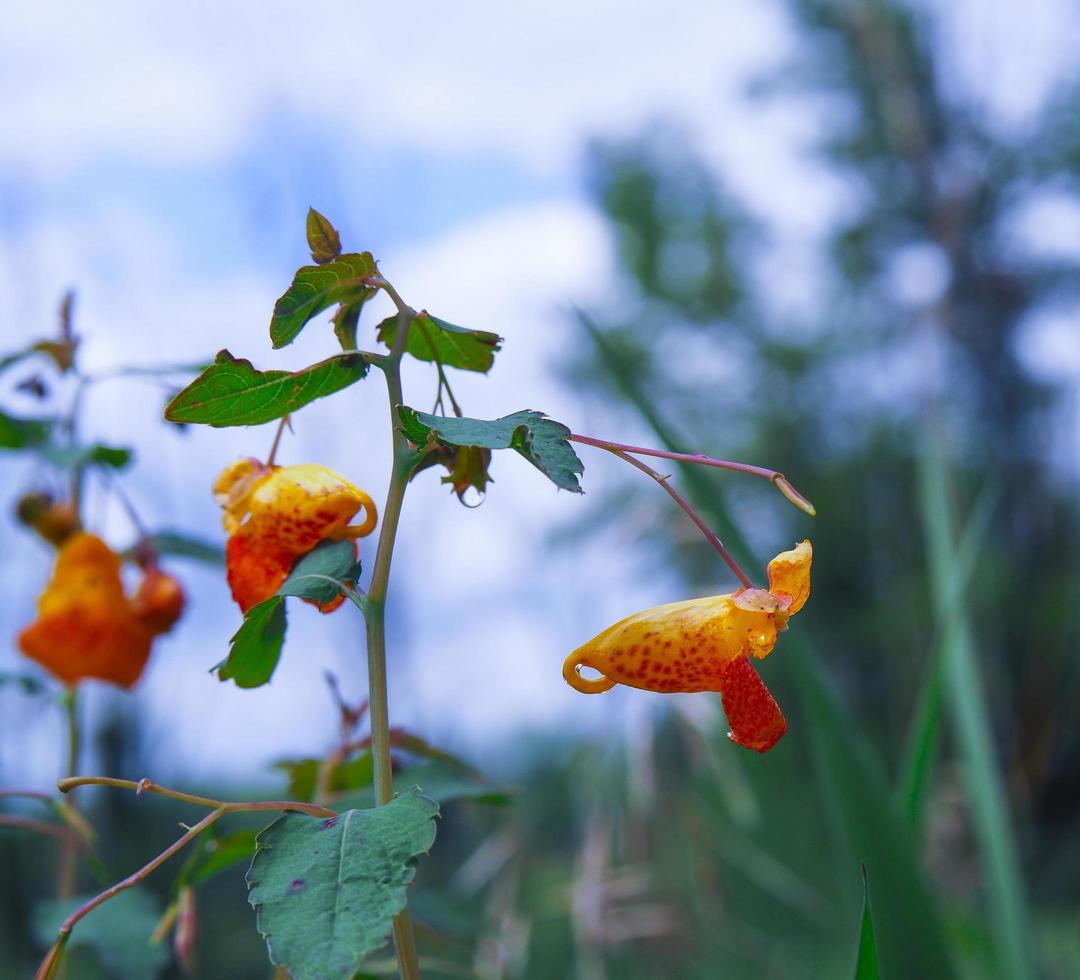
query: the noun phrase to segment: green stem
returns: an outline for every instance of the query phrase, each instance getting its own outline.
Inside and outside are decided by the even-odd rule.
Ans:
[[[66,772],[68,779],[77,776],[81,743],[77,699],[77,688],[69,687],[65,692],[62,702],[65,714],[68,739],[68,750]],[[65,842],[61,855],[58,877],[58,897],[62,900],[71,898],[75,893],[77,881],[78,855],[74,842],[69,839]],[[75,809],[74,799],[69,799],[69,806]]]
[[[379,363],[386,377],[393,445],[393,465],[369,589],[364,600],[369,684],[369,704],[377,806],[385,805],[393,799],[393,782],[386,673],[385,606],[394,547],[411,464],[415,455],[402,431],[397,409],[403,403],[400,372],[400,362],[404,353],[408,329],[415,315],[387,282],[382,285],[399,310],[399,321],[393,347],[389,355]],[[393,919],[393,932],[400,976],[407,980],[421,977],[411,921],[406,907]]]

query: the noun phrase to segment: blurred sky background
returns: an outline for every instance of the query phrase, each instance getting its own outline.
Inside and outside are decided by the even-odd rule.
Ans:
[[[21,4],[5,10],[0,49],[0,351],[53,330],[60,295],[72,286],[85,369],[202,360],[224,347],[264,368],[298,368],[335,351],[331,330],[313,324],[290,349],[271,352],[266,331],[274,301],[307,258],[304,213],[313,205],[337,223],[347,250],[370,249],[408,302],[464,326],[496,331],[507,339],[491,375],[453,378],[466,414],[487,418],[535,407],[588,434],[632,441],[641,433],[611,430],[560,376],[573,304],[601,305],[618,292],[610,234],[585,195],[583,149],[592,137],[632,135],[656,118],[685,129],[706,158],[722,166],[731,190],[768,224],[764,269],[776,304],[798,307],[815,287],[818,241],[845,204],[845,187],[804,149],[829,106],[793,99],[764,103],[746,98],[748,85],[791,56],[792,30],[778,7],[770,3],[548,3],[325,4]],[[496,482],[482,508],[467,511],[430,473],[415,482],[407,499],[391,594],[391,719],[491,764],[515,730],[619,731],[654,702],[623,691],[585,702],[561,681],[564,654],[612,621],[643,606],[680,598],[678,576],[626,559],[636,529],[552,549],[550,536],[578,514],[579,503],[508,454],[491,467]],[[327,618],[295,608],[283,660],[270,686],[244,692],[209,675],[240,620],[219,572],[175,561],[191,596],[188,613],[175,633],[161,641],[131,701],[158,778],[246,776],[281,755],[323,751],[335,735],[331,702],[316,666],[337,671],[350,698],[365,692],[359,616],[347,609]],[[137,461],[122,482],[149,524],[224,540],[209,484],[234,456],[267,453],[274,428],[172,431],[159,422],[165,391],[143,381],[103,383],[87,403],[86,436],[136,447]],[[1080,45],[1080,17],[1066,0],[1018,3],[966,0],[938,10],[953,53],[944,84],[975,98],[1000,126],[1020,131]],[[382,499],[388,465],[385,395],[378,377],[302,411],[278,461],[322,461]],[[0,621],[8,638],[27,622],[52,560],[48,550],[10,521],[11,506],[33,472],[4,458]],[[60,767],[59,715],[1,692],[0,773],[6,781],[47,788]],[[1027,355],[1036,371],[1080,378],[1075,322],[1030,331]],[[1079,216],[1060,202],[1045,199],[1028,219],[1045,246],[1080,249]],[[406,400],[427,411],[435,389],[422,366],[406,377]],[[123,514],[98,510],[98,526],[117,547],[134,537]],[[584,451],[586,491],[601,489],[616,462]],[[933,289],[934,269],[915,255],[898,288]],[[90,703],[98,715],[119,695],[95,685]],[[723,456],[725,419],[717,419],[713,443],[695,448]],[[12,642],[3,644],[0,670],[23,668]],[[33,403],[5,390],[14,411]],[[784,460],[748,460],[783,468]]]

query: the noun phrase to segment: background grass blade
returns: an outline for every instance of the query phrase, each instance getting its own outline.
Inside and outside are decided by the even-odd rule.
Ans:
[[[938,623],[906,743],[896,790],[897,804],[907,815],[915,832],[919,832],[930,773],[942,726],[946,665],[946,624],[952,620],[954,613],[962,608],[974,567],[999,495],[996,486],[987,483],[972,509],[955,555],[951,558],[944,607],[945,612]]]
[[[868,875],[865,864],[861,867],[863,883],[863,907],[854,976],[855,980],[880,980],[880,975],[869,891]]]
[[[1030,946],[1031,928],[1018,855],[1002,780],[994,754],[994,740],[987,712],[985,690],[975,655],[973,635],[964,607],[949,611],[946,605],[956,544],[950,507],[947,466],[938,434],[930,430],[920,461],[920,501],[927,543],[931,588],[939,621],[945,625],[943,657],[947,700],[953,723],[970,818],[985,880],[992,930],[1003,974],[1015,980],[1026,980],[1036,975]]]

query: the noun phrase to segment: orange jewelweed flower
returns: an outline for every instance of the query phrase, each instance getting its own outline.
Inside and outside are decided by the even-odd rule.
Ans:
[[[369,496],[343,477],[316,463],[280,467],[268,466],[253,458],[239,459],[224,470],[213,485],[214,497],[224,509],[223,524],[229,535],[226,551],[228,581],[233,595],[243,612],[275,593],[288,576],[296,560],[324,540],[356,539],[370,534],[377,522],[376,506]],[[319,608],[324,612],[333,611],[345,598],[340,596]],[[363,523],[350,527],[349,522],[361,508],[365,511]]]
[[[38,602],[38,619],[19,634],[18,644],[24,654],[38,662],[66,684],[73,685],[86,678],[96,678],[128,688],[139,679],[149,656],[153,637],[170,629],[182,612],[185,598],[177,580],[154,566],[148,567],[134,597],[130,599],[124,593],[120,572],[121,560],[99,537],[79,531],[61,546],[52,576]]]
[[[567,682],[581,693],[600,694],[619,684],[662,693],[719,691],[731,729],[729,737],[739,744],[763,753],[775,745],[787,729],[780,709],[748,659],[766,657],[774,647],[778,634],[787,628],[789,617],[800,610],[809,596],[812,545],[806,540],[775,558],[768,565],[769,589],[742,589],[735,593],[671,603],[645,610],[620,621],[571,653],[564,663],[563,674]],[[593,679],[580,676],[580,668],[589,667],[602,675]]]

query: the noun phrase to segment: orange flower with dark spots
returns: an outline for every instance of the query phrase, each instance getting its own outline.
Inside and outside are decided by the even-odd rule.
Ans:
[[[214,485],[215,498],[224,509],[223,524],[230,536],[226,547],[227,575],[232,594],[243,612],[275,593],[288,576],[296,560],[324,540],[354,540],[372,533],[378,518],[372,498],[343,477],[316,463],[280,467],[268,466],[252,458],[240,459],[224,470]],[[333,611],[345,598],[340,596],[319,608],[324,612]],[[349,523],[361,508],[364,512],[363,522],[352,527]]]
[[[581,693],[600,694],[618,684],[664,693],[719,692],[731,729],[729,735],[736,743],[763,753],[777,743],[787,729],[780,709],[751,664],[749,657],[765,658],[775,646],[778,634],[787,628],[789,617],[800,610],[810,595],[811,542],[805,541],[776,557],[768,565],[769,589],[743,589],[736,593],[672,603],[645,610],[616,623],[569,655],[562,670],[568,683]],[[590,668],[601,675],[591,679],[580,674],[581,668]]]
[[[126,597],[120,575],[121,559],[97,536],[80,532],[69,538],[60,548],[53,575],[38,601],[38,619],[18,635],[19,648],[66,684],[73,685],[87,678],[96,678],[128,688],[139,679],[148,660],[154,635],[167,631],[179,617],[185,600],[177,580],[156,568],[149,568],[134,598]]]

